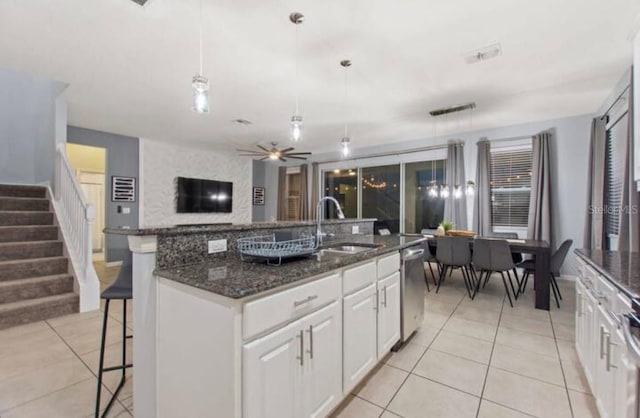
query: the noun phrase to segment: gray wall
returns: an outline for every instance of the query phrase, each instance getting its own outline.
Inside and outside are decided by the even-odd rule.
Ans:
[[[66,123],[66,112],[57,115],[56,111],[62,108],[56,105],[56,98],[66,87],[65,83],[39,78],[26,74],[0,68],[0,183],[25,184],[41,184],[52,183],[55,162],[56,122]]]
[[[550,130],[554,133],[551,151],[552,168],[553,230],[554,240],[557,246],[566,239],[571,239],[575,242],[573,248],[581,248],[583,244],[583,231],[586,212],[587,167],[590,138],[590,126],[593,115],[581,115],[572,117],[469,132],[459,134],[394,143],[383,146],[354,149],[353,158],[384,152],[401,152],[409,149],[447,143],[451,139],[459,139],[464,142],[465,172],[468,179],[474,179],[476,173],[477,151],[476,143],[480,138],[497,139],[530,136],[544,130]],[[339,150],[338,152],[313,155],[313,161],[340,160]],[[572,251],[563,268],[564,273],[575,274],[575,259]],[[472,220],[473,202],[471,198],[468,203],[468,217],[470,228],[473,229]],[[277,188],[277,180],[268,188]]]
[[[271,221],[277,219],[277,201],[278,165],[269,162],[253,160],[253,187],[265,187],[265,205],[252,205],[252,222]]]
[[[105,148],[107,153],[105,191],[105,225],[112,228],[126,226],[133,228],[138,228],[139,210],[139,139],[135,138],[77,127],[68,126],[67,133],[67,142]],[[117,176],[136,177],[136,202],[111,202],[111,176]],[[121,236],[105,234],[106,248],[106,262],[121,261],[124,254],[128,249],[128,244],[126,236]],[[117,206],[126,206],[131,208],[131,212],[127,214],[117,213]]]

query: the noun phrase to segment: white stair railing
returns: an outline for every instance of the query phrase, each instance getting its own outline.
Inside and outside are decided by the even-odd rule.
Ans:
[[[53,203],[76,278],[79,292],[81,313],[100,308],[100,283],[93,265],[92,248],[92,223],[95,218],[95,208],[85,200],[81,187],[68,161],[64,144],[59,144],[57,148],[55,168],[55,187]]]

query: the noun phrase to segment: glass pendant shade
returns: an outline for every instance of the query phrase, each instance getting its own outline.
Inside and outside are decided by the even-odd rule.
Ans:
[[[291,119],[290,132],[290,139],[295,142],[302,140],[302,135],[303,123],[302,116],[298,115],[294,115]]]
[[[209,90],[209,83],[207,78],[198,74],[193,77],[192,83],[193,97],[192,110],[198,113],[209,113],[209,98],[208,94]]]
[[[343,137],[341,141],[342,149],[342,153],[343,157],[347,157],[350,153],[350,138],[347,137]]]
[[[472,181],[467,181],[466,186],[465,194],[468,196],[473,196],[475,192],[475,183]]]
[[[428,187],[428,193],[429,197],[435,198],[438,197],[438,187],[435,181],[432,181]]]
[[[454,198],[459,199],[463,196],[462,188],[458,185],[457,184],[454,188],[453,194]]]
[[[449,197],[450,195],[450,189],[448,185],[443,185],[441,188],[440,193],[440,197],[445,199]]]

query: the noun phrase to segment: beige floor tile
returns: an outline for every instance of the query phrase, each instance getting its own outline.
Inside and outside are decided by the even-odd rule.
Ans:
[[[534,300],[524,299],[519,298],[517,302],[514,303],[514,307],[512,308],[508,305],[508,301],[503,314],[506,315],[520,317],[542,321],[549,321],[550,317],[549,311],[535,309],[535,304]]]
[[[74,354],[64,342],[58,338],[49,342],[45,345],[34,345],[0,357],[0,380],[1,380],[35,370],[70,359],[75,358]]]
[[[440,332],[440,328],[436,328],[423,325],[416,332],[410,340],[411,343],[417,344],[422,346],[427,347],[431,344],[436,337],[439,332]]]
[[[387,410],[388,411],[384,411],[380,418],[402,418],[402,417]]]
[[[479,411],[478,418],[526,418],[531,416],[495,403],[482,399]]]
[[[425,312],[425,318],[424,316],[423,326],[427,326],[433,328],[442,328],[444,324],[448,321],[450,316],[431,312]]]
[[[547,418],[560,417],[565,418],[571,416],[566,389],[558,386],[490,367],[484,393],[484,399],[533,415]]]
[[[495,344],[491,361],[491,366],[554,384],[564,387],[564,380],[559,359],[557,357],[551,357],[498,344]]]
[[[437,300],[427,299],[425,302],[425,313],[436,313],[442,315],[449,316],[455,311],[458,304],[453,303],[449,303]]]
[[[102,326],[103,321],[102,317],[97,317],[80,322],[68,324],[57,327],[56,331],[64,340],[77,354],[82,354],[100,349]],[[122,334],[122,324],[110,319],[107,326],[107,345],[110,345],[121,340]]]
[[[408,342],[399,352],[393,352],[390,356],[386,358],[386,364],[409,372],[412,370],[426,350],[426,347]]]
[[[408,372],[392,367],[383,364],[382,366],[376,369],[375,373],[370,376],[364,384],[358,386],[354,392],[358,396],[383,408],[387,406],[408,375]]]
[[[553,330],[549,319],[542,321],[518,316],[510,315],[508,310],[505,310],[501,318],[500,327],[508,328],[520,331],[548,337],[554,338]]]
[[[46,323],[44,328],[37,327],[40,329],[34,332],[22,333],[15,337],[9,336],[0,340],[0,357],[9,356],[20,352],[31,351],[38,351],[51,344],[55,344],[57,342],[63,342],[60,338]]]
[[[377,418],[383,413],[383,409],[355,396],[349,395],[348,399],[345,402],[335,413],[330,416],[333,418]]]
[[[500,312],[495,310],[487,310],[478,308],[478,307],[465,305],[467,306],[459,306],[453,314],[452,318],[457,318],[479,322],[486,324],[497,325],[500,319]]]
[[[55,329],[59,328],[59,327],[88,320],[93,320],[97,318],[102,318],[103,314],[101,310],[96,309],[92,311],[81,313],[75,313],[54,318],[48,319],[46,322],[52,326]]]
[[[563,310],[559,311],[551,311],[550,313],[551,319],[553,324],[564,324],[572,326],[575,326],[575,311],[566,311]]]
[[[9,409],[82,381],[89,379],[93,376],[84,364],[78,359],[74,357],[66,360],[0,381],[0,411]]]
[[[460,303],[460,307],[472,306],[479,309],[489,310],[498,312],[502,311],[504,295],[498,295],[482,293],[478,293],[473,300],[468,298],[464,298]]]
[[[495,340],[496,331],[497,327],[494,325],[485,324],[458,318],[452,318],[444,325],[443,330],[480,339],[491,342]]]
[[[566,341],[562,340],[558,340],[556,341],[561,361],[562,360],[567,362],[580,363],[579,357],[575,347],[575,342]]]
[[[122,364],[122,346],[120,342],[105,347],[104,367],[116,366]],[[111,371],[103,374],[103,383],[109,390],[114,391],[117,387],[121,378],[121,371]],[[83,362],[85,362],[92,372],[97,375],[99,360],[99,350],[86,353],[80,356]],[[133,383],[133,368],[128,368],[126,374],[126,379],[125,384],[121,390],[119,396],[122,400],[132,395]],[[130,338],[127,342],[127,363],[132,363],[133,343]]]
[[[553,323],[553,327],[556,337],[556,339],[561,340],[568,341],[572,342],[575,341],[575,325],[573,324],[570,325],[562,323]]]
[[[579,363],[568,361],[561,361],[563,369],[567,387],[572,390],[582,392],[587,394],[591,393],[587,379],[585,375],[582,367]]]
[[[489,364],[493,343],[475,338],[442,330],[431,346],[431,349],[437,350],[443,352],[474,361],[485,364]]]
[[[596,403],[594,397],[588,394],[571,390],[569,390],[569,397],[575,418],[599,418],[599,414],[597,410]]]
[[[28,418],[32,417],[37,418],[45,417],[50,418],[57,418],[82,417],[91,415],[95,407],[96,381],[92,378],[73,385],[61,390],[14,408],[2,413],[2,418]],[[117,402],[113,405],[110,417],[122,417],[127,416],[128,412]],[[102,393],[103,399],[108,399],[109,393],[105,388]]]
[[[487,369],[487,366],[473,361],[461,358],[448,354],[430,349],[425,354],[419,362],[413,372],[415,374],[460,390],[476,396],[481,396]]]
[[[549,356],[558,356],[555,340],[551,338],[529,333],[520,331],[513,329],[504,327],[500,327],[497,334],[496,343],[532,352]]]
[[[16,339],[21,339],[25,338],[31,334],[41,334],[39,333],[50,331],[50,328],[45,321],[36,322],[24,325],[8,328],[0,331],[0,341],[2,342],[2,346],[0,348],[9,341]]]
[[[454,417],[458,418],[475,417],[480,399],[476,397],[411,374],[394,398],[388,408],[392,412],[406,418],[449,418]]]

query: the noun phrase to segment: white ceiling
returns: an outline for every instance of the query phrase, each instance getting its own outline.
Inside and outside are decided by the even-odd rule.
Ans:
[[[198,115],[190,111],[191,96],[190,81],[198,69],[198,0],[150,0],[143,8],[128,0],[0,0],[0,66],[37,74],[68,83],[69,124],[135,136],[215,148],[232,148],[275,141],[287,146],[288,122],[294,109],[294,25],[288,21],[289,12],[300,11],[307,17],[300,30],[300,104],[305,123],[305,139],[297,148],[316,152],[336,150],[343,131],[343,73],[338,61],[348,57],[354,63],[350,70],[350,121],[354,147],[430,137],[434,134],[450,133],[595,112],[632,60],[629,37],[640,9],[638,0],[400,0],[204,0],[204,74],[211,79],[211,115]],[[471,101],[478,103],[472,119],[467,114],[447,120],[440,118],[435,125],[428,113],[431,109]],[[463,53],[500,41],[504,56],[474,65],[465,64]],[[248,128],[230,122],[239,117],[254,122]]]

